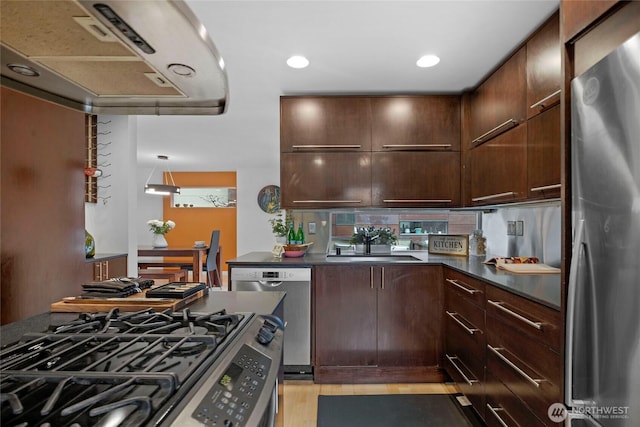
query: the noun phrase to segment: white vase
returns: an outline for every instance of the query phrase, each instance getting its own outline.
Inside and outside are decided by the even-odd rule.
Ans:
[[[168,244],[163,234],[155,234],[154,232],[152,242],[152,246],[155,248],[161,248],[168,247]]]

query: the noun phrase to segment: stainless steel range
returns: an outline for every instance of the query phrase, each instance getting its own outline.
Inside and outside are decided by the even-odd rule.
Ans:
[[[1,425],[6,426],[142,426],[162,425],[260,426],[273,424],[278,372],[281,365],[283,333],[277,318],[246,313],[197,313],[188,311],[158,313],[148,310],[132,313],[122,313],[115,309],[108,313],[82,314],[70,323],[51,325],[48,332],[25,334],[19,342],[0,351],[1,385]]]

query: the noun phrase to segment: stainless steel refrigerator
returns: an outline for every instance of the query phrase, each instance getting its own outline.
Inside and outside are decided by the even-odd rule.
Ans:
[[[568,410],[565,424],[572,426],[595,426],[640,427],[640,32],[571,82],[572,122],[571,155],[573,243],[567,304],[565,404]],[[549,417],[562,414],[550,408]]]

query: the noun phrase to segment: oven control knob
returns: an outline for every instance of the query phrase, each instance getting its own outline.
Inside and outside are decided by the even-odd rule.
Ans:
[[[264,345],[268,345],[273,339],[274,337],[274,333],[273,333],[263,326],[259,331],[256,338],[258,342]]]

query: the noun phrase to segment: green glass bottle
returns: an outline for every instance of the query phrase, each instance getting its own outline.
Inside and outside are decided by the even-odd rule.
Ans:
[[[295,244],[296,242],[296,233],[294,229],[294,223],[292,222],[291,221],[288,233],[287,242],[289,244]]]
[[[297,244],[304,244],[305,242],[305,237],[303,229],[303,225],[302,221],[299,225],[299,226],[298,230],[296,234],[296,238]]]

